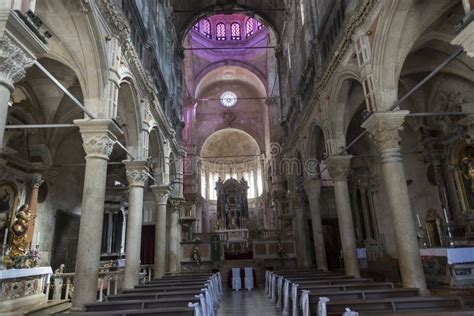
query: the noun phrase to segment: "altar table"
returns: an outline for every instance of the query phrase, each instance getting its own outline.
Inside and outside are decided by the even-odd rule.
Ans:
[[[420,249],[420,253],[426,278],[428,282],[433,282],[436,284],[446,284],[452,287],[470,287],[474,286],[474,247],[460,247],[458,248],[432,248]]]
[[[23,269],[18,269],[0,270],[0,312],[7,312],[15,310],[28,305],[45,302],[47,301],[47,297],[43,293],[45,286],[49,286],[52,271],[51,267],[35,267],[37,268]]]

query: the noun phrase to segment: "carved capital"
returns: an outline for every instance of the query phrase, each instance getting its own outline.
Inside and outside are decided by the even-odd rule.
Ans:
[[[271,194],[273,200],[277,202],[281,202],[285,200],[287,197],[287,193],[284,191],[272,191]]]
[[[31,179],[31,186],[34,188],[39,188],[44,182],[43,176],[39,174],[34,174]]]
[[[26,55],[25,52],[6,36],[2,36],[0,39],[0,84],[5,84],[12,92],[14,88],[13,84],[20,80],[24,77],[26,73],[26,69],[32,66],[35,60]]]
[[[112,120],[106,119],[101,119],[87,120],[84,119],[80,120],[74,120],[75,125],[79,126],[83,142],[83,147],[86,153],[86,158],[100,158],[108,160],[110,155],[117,140],[111,129],[113,128]]]
[[[172,197],[168,199],[168,203],[172,211],[178,211],[182,205],[186,202],[184,199],[185,198],[174,197]]]
[[[126,174],[128,182],[130,187],[144,187],[145,183],[148,178],[148,174],[149,170],[147,167],[147,161],[138,160],[132,161],[127,160],[123,162],[126,169]]]
[[[353,156],[351,155],[333,155],[326,159],[325,163],[332,177],[333,181],[337,182],[338,181],[347,181],[347,177],[349,173],[350,169],[350,163]]]
[[[373,113],[361,126],[366,129],[374,141],[377,147],[380,152],[389,149],[400,149],[400,140],[401,140],[399,132],[403,130],[403,123],[405,122],[405,118],[409,113],[409,111],[404,110],[400,111],[379,113]]]
[[[153,193],[155,201],[156,204],[161,205],[166,205],[168,201],[168,198],[171,192],[171,187],[166,185],[167,186],[165,186],[154,185],[150,187]]]

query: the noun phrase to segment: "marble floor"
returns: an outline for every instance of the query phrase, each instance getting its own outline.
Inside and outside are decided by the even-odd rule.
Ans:
[[[263,287],[249,291],[240,291],[236,292],[229,289],[225,289],[223,298],[219,308],[217,311],[217,316],[230,316],[234,315],[239,316],[265,316],[282,315],[281,310],[276,308],[275,304],[273,303],[265,296]]]

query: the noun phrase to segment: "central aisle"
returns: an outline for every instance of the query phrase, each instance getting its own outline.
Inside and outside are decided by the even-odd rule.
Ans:
[[[262,288],[258,288],[251,291],[247,291],[245,290],[236,292],[229,289],[225,289],[222,301],[218,310],[217,311],[217,316],[230,316],[234,315],[257,316],[266,316],[281,315],[281,311],[276,308],[276,304],[273,303],[266,297]]]

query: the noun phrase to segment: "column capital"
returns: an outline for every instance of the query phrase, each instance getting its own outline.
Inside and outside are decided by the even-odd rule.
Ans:
[[[304,188],[308,197],[308,199],[314,198],[318,198],[320,193],[321,187],[321,181],[320,179],[312,178],[310,179],[306,179],[304,182]]]
[[[44,182],[43,176],[40,174],[33,174],[30,181],[31,185],[31,187],[35,188],[39,188]]]
[[[350,163],[353,156],[351,155],[334,155],[329,157],[324,161],[332,177],[335,182],[340,181],[347,181],[347,177],[349,173],[350,169]]]
[[[0,83],[6,86],[10,91],[14,90],[14,83],[20,80],[24,77],[26,73],[26,69],[32,66],[34,62],[34,59],[30,57],[17,45],[9,38],[6,36],[0,36]]]
[[[387,112],[375,112],[360,126],[366,130],[374,140],[379,151],[390,149],[399,149],[401,137],[400,138],[399,132],[403,130],[403,123],[405,122],[405,118],[410,112],[406,110],[399,110],[401,111]]]
[[[184,198],[176,197],[170,197],[168,200],[168,202],[172,211],[178,211],[181,206],[185,203],[185,199]]]
[[[167,185],[153,185],[150,187],[153,193],[155,199],[155,203],[159,205],[166,205],[168,200],[168,198],[171,192],[171,187]]]
[[[86,153],[86,158],[92,157],[105,159],[108,160],[114,146],[117,141],[117,139],[113,132],[115,128],[111,119],[80,119],[72,121],[80,128],[81,135],[83,140],[83,147]]]
[[[133,160],[135,161],[128,160],[124,160],[123,162],[125,166],[127,179],[130,187],[144,187],[145,183],[148,178],[148,174],[147,161],[143,160]]]

